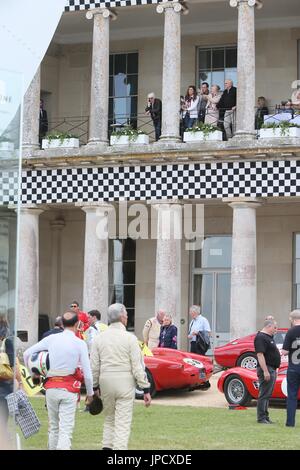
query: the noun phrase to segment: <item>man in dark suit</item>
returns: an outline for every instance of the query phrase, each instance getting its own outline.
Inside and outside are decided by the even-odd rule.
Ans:
[[[148,96],[148,103],[146,108],[145,109],[146,114],[151,115],[155,131],[155,137],[156,141],[158,141],[160,137],[161,133],[161,123],[162,107],[162,103],[160,99],[155,98],[155,94],[153,93],[149,93]]]
[[[41,98],[40,102],[40,106],[39,125],[39,142],[41,147],[43,137],[45,136],[48,130],[48,119],[46,110],[44,108],[44,102]]]
[[[224,128],[226,135],[227,140],[233,136],[235,128],[235,117],[236,103],[237,89],[233,85],[232,80],[227,79],[229,80],[225,80],[225,88],[220,100],[217,106],[220,111],[220,118],[224,115]]]

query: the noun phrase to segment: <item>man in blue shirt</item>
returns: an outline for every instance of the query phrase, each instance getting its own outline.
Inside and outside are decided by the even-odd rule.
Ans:
[[[188,334],[188,338],[190,341],[190,352],[198,354],[205,354],[205,351],[199,351],[196,340],[197,339],[196,335],[200,332],[204,337],[207,343],[209,343],[209,339],[211,335],[211,331],[209,323],[207,319],[201,315],[201,310],[200,306],[194,305],[190,307],[189,313],[192,319],[189,326]]]

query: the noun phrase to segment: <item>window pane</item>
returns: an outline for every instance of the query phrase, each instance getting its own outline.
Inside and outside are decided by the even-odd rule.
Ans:
[[[125,285],[124,288],[124,303],[125,307],[132,308],[134,308],[135,304],[135,286],[129,286]]]
[[[124,240],[123,249],[123,259],[126,260],[134,261],[136,258],[136,244],[135,240],[133,240],[129,238],[129,239]]]
[[[211,49],[207,49],[209,50],[199,50],[199,69],[210,69],[211,67]]]
[[[137,116],[137,97],[131,97],[131,108],[130,106],[131,113],[132,118],[133,116]]]
[[[130,95],[136,95],[138,91],[138,76],[136,75],[131,75],[127,77],[128,93]]]
[[[296,297],[297,295],[296,302],[296,306],[295,306],[297,309],[300,308],[300,285],[299,283],[296,287]]]
[[[114,63],[115,67],[114,74],[117,75],[118,73],[122,73],[126,74],[126,54],[116,54],[114,57]]]
[[[127,330],[134,330],[134,315],[135,317],[134,309],[127,308],[128,319],[127,326]]]
[[[300,258],[300,234],[296,234],[295,237],[296,253],[296,258]]]
[[[233,86],[236,86],[237,84],[237,70],[232,68],[233,69],[227,68],[229,69],[225,69],[225,79],[231,79],[233,82]]]
[[[296,284],[300,284],[300,259],[296,259],[295,281]]]
[[[123,283],[126,284],[135,284],[135,262],[124,262],[123,265]]]
[[[225,54],[226,54],[226,58],[225,63],[226,68],[236,68],[237,66],[237,49],[235,48],[231,49],[226,49]]]
[[[202,251],[202,268],[231,268],[231,259],[232,237],[223,237],[209,237],[205,239]]]
[[[121,261],[122,259],[122,241],[120,240],[113,240],[113,259],[116,261]]]
[[[114,56],[112,55],[110,55],[109,60],[109,75],[113,75],[113,68]]]
[[[113,264],[113,283],[116,285],[124,284],[123,264],[123,262],[121,261],[115,261]]]
[[[113,78],[111,75],[109,78],[109,96],[113,96],[114,92],[113,91]]]
[[[207,71],[201,71],[199,74],[199,86],[201,86],[202,82],[208,82],[208,83],[210,87],[212,83],[211,78],[211,72]]]
[[[114,101],[114,113],[116,120],[119,124],[123,124],[127,123],[127,119],[130,115],[130,109],[128,114],[128,99],[126,98],[115,98]]]
[[[125,97],[129,95],[129,85],[126,84],[126,75],[121,73],[119,74],[114,76],[114,96],[117,97]]]
[[[127,55],[127,72],[128,74],[135,73],[137,74],[138,72],[138,53],[132,53]]]
[[[223,69],[224,67],[224,49],[216,49],[214,50],[213,51],[213,62],[212,69]]]
[[[113,98],[109,98],[109,118],[112,119],[113,119],[113,100],[114,102]]]
[[[225,78],[224,75],[224,71],[214,71],[212,74],[212,81],[211,85],[219,85],[220,89],[223,90],[224,88],[224,82]]]

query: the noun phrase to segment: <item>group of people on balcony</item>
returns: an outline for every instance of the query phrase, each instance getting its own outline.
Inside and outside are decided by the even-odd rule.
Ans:
[[[236,87],[233,86],[233,81],[232,80],[225,80],[225,88],[222,94],[219,85],[212,85],[210,90],[208,82],[203,82],[197,93],[195,85],[190,85],[187,90],[186,95],[180,97],[180,134],[182,138],[185,129],[192,128],[198,122],[215,125],[216,127],[219,125],[223,126],[224,132],[224,138],[227,140],[233,136],[235,123],[236,95]],[[160,99],[156,98],[154,93],[149,93],[147,105],[145,109],[146,114],[151,116],[155,131],[155,138],[157,142],[161,134],[161,125],[162,103]]]
[[[291,120],[295,115],[296,113],[300,113],[300,89],[298,89],[293,92],[291,99],[281,101],[281,104],[275,107],[275,114],[286,113],[291,115]],[[265,96],[259,96],[257,102],[257,107],[255,115],[255,129],[260,129],[264,121],[264,116],[269,115],[269,110]]]

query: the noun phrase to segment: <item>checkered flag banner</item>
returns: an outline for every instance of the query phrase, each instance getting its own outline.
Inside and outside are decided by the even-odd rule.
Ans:
[[[121,7],[141,5],[148,5],[160,3],[163,0],[66,0],[66,4],[65,9],[66,12],[73,11],[79,11],[92,9],[97,8],[108,8]]]
[[[39,420],[33,408],[28,399],[27,395],[21,390],[19,390],[6,396],[6,398],[10,415],[14,417],[16,422],[20,427],[23,434],[26,439],[35,434],[39,431],[41,425]]]

